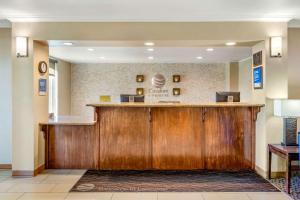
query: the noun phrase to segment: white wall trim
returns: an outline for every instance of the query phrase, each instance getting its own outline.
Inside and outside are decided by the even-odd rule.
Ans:
[[[121,15],[117,16],[71,16],[56,16],[34,15],[18,15],[4,16],[12,22],[287,22],[294,18],[294,15],[271,15],[267,16],[259,15],[240,15],[238,19],[233,15],[231,16],[218,15],[214,14],[209,15],[201,15],[197,17],[191,16],[193,17],[171,16],[160,18],[151,16],[151,18],[147,17],[134,18],[130,17],[126,17]]]

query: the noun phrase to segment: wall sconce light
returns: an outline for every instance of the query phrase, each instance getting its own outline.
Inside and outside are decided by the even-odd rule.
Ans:
[[[144,88],[137,88],[136,90],[136,94],[139,95],[144,95]]]
[[[175,96],[179,96],[181,91],[180,92],[180,88],[173,88],[173,95]]]
[[[282,37],[276,36],[278,37],[271,37],[270,39],[270,43],[271,57],[282,57]]]
[[[143,82],[144,82],[144,75],[137,75],[136,78],[136,82],[140,83]]]
[[[173,75],[173,82],[176,83],[180,82],[181,80],[181,79],[180,75]]]
[[[16,56],[19,57],[27,57],[28,55],[28,38],[26,37],[16,37]]]

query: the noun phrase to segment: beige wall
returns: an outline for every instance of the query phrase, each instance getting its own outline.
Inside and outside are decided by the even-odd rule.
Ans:
[[[261,50],[263,51],[263,65],[264,69],[263,71],[264,85],[264,89],[254,90],[252,86],[252,102],[265,104],[265,106],[262,110],[258,117],[256,131],[256,164],[258,167],[266,172],[267,170],[267,145],[271,143],[280,143],[282,140],[282,119],[273,116],[273,99],[282,98],[287,98],[288,94],[288,75],[286,67],[287,63],[287,33],[285,30],[282,34],[283,38],[283,58],[271,58],[269,48],[269,41],[268,39],[264,42],[259,43],[253,47],[253,54]],[[273,166],[273,171],[283,171],[283,166],[281,160],[274,159]],[[251,71],[251,79],[253,76]]]
[[[0,28],[0,164],[11,164],[12,160],[12,73],[11,52],[11,29],[7,28]]]
[[[13,55],[13,131],[13,171],[32,171],[45,162],[43,161],[44,155],[44,148],[43,136],[39,131],[38,123],[44,120],[48,119],[48,96],[38,96],[38,79],[43,77],[47,79],[48,75],[41,76],[38,71],[38,64],[41,60],[48,62],[48,49],[47,45],[35,42],[30,38],[28,44],[29,56],[25,58],[18,58]],[[12,42],[13,42],[12,53],[15,52],[15,36],[14,29],[12,33],[13,37]]]
[[[288,88],[287,89],[288,81],[287,83],[288,77],[286,66],[287,62],[287,36],[286,31],[281,34],[284,38],[283,45],[284,49],[282,58],[271,58],[269,54],[269,39],[254,46],[253,45],[252,52],[255,53],[262,50],[263,54],[263,69],[264,89],[254,90],[252,84],[253,77],[252,70],[252,59],[250,58],[240,62],[239,65],[239,88],[241,92],[241,100],[251,100],[252,102],[265,104],[258,116],[256,131],[256,166],[264,171],[264,174],[267,170],[267,145],[271,143],[280,143],[282,139],[282,119],[273,116],[273,99],[280,98],[287,98]],[[276,157],[273,160],[272,171],[284,171],[284,166],[281,160]]]
[[[246,102],[251,102],[252,100],[252,57],[248,58],[239,62],[238,65],[239,68],[238,73],[238,88],[241,93],[241,101]]]
[[[229,68],[230,66],[230,78],[229,76],[230,84],[230,91],[239,91],[239,63],[237,62],[231,62]]]
[[[100,40],[109,41],[114,40],[131,41],[129,40],[138,41],[153,40],[159,43],[164,40],[171,42],[175,40],[181,42],[186,41],[217,40],[227,41],[231,40],[240,41],[253,41],[259,40],[266,41],[266,45],[262,47],[267,53],[269,37],[281,35],[285,38],[284,43],[286,49],[287,23],[239,22],[208,22],[206,23],[12,23],[12,33],[13,37],[22,35],[30,37],[29,48],[29,58],[19,58],[13,57],[13,145],[13,168],[21,170],[33,169],[35,153],[34,148],[35,124],[36,120],[34,117],[34,95],[33,59],[32,55],[33,51],[33,40],[47,40],[51,39],[64,40]],[[266,65],[270,70],[266,72],[267,76],[267,80],[266,84],[270,86],[266,90],[254,92],[256,98],[252,98],[257,102],[266,102],[266,98],[284,97],[287,93],[287,78],[285,75],[285,61],[287,54],[285,49],[283,59],[266,60]],[[267,124],[268,132],[266,128],[259,129],[261,124],[269,123],[263,111],[259,118],[257,136],[258,134],[257,147],[260,143],[259,138],[264,139],[261,147],[256,149],[257,163],[261,168],[266,169],[266,143],[275,141],[278,142],[278,138],[281,133],[277,126],[275,130]],[[269,103],[265,109],[270,108]],[[15,52],[14,47],[12,52]]]
[[[16,58],[15,53],[15,36],[13,28],[12,33],[13,37],[12,41],[13,43],[12,47],[13,63],[13,133],[12,137],[13,143],[13,149],[12,166],[13,170],[34,170],[34,117],[33,108],[34,104],[33,97],[33,43],[32,39],[29,40],[28,45],[29,53],[29,57],[25,58]]]
[[[286,30],[282,32],[281,36],[283,36],[283,58],[271,58],[269,54],[269,39],[256,45],[252,48],[252,52],[255,53],[259,51],[263,52],[263,64],[264,69],[263,73],[264,85],[264,89],[254,90],[252,84],[253,75],[252,72],[252,63],[250,64],[251,59],[240,62],[239,83],[239,88],[242,95],[242,99],[252,99],[252,102],[265,104],[265,106],[259,114],[256,126],[256,165],[265,172],[267,171],[267,145],[271,143],[280,143],[282,140],[282,119],[273,116],[273,99],[280,98],[287,98],[288,94],[288,75],[286,66],[287,64],[287,34]],[[284,166],[281,160],[276,157],[273,161],[272,170],[275,171],[284,171]]]
[[[40,166],[44,164],[44,157],[45,159],[44,152],[45,144],[43,134],[39,128],[39,123],[42,121],[48,121],[48,88],[47,91],[47,95],[43,96],[39,96],[39,85],[38,83],[40,78],[47,79],[47,88],[48,86],[48,75],[49,69],[45,75],[39,74],[38,66],[40,61],[45,61],[49,65],[48,59],[49,57],[49,50],[48,45],[35,41],[33,43],[33,99],[34,105],[33,109],[34,121],[34,139],[35,139],[34,143],[35,147],[34,152],[34,160],[35,162],[34,167],[35,169]]]
[[[288,68],[289,84],[288,86],[289,98],[294,99],[300,99],[300,79],[299,81],[300,70],[300,28],[289,28],[288,31],[288,51],[289,55],[288,62]],[[300,133],[300,119],[298,119],[298,130]]]
[[[299,81],[300,74],[300,28],[289,28],[288,31],[288,46],[289,58],[288,62],[289,82],[289,98],[293,98],[300,99],[300,79]]]
[[[58,59],[55,59],[59,62],[57,63],[58,83],[58,115],[70,115],[71,113],[71,63]]]
[[[13,23],[12,26],[17,35],[26,35],[39,40],[93,40],[115,41],[118,40],[126,41],[147,40],[157,40],[159,42],[163,40],[172,41],[174,44],[174,40],[185,40],[189,41],[194,40],[225,40],[246,41],[265,40],[267,36],[280,35],[287,28],[286,23],[282,22],[189,22],[108,22],[68,22],[70,23],[62,22],[43,22],[41,23]]]
[[[267,132],[266,138],[267,144],[273,143],[279,143],[282,141],[283,129],[283,122],[282,118],[274,117],[273,112],[274,107],[273,104],[273,99],[288,98],[288,71],[286,66],[288,66],[288,51],[287,47],[288,43],[287,27],[282,35],[283,39],[283,56],[280,58],[274,58],[270,57],[270,40],[267,40],[265,49],[266,49],[266,95],[267,100],[266,101],[266,134]],[[272,166],[274,170],[281,171],[285,170],[285,166],[282,159],[275,160],[275,158]],[[267,161],[267,154],[265,158]],[[265,165],[267,168],[267,163]]]
[[[259,113],[256,125],[256,166],[260,168],[264,171],[266,171],[266,154],[266,148],[267,143],[266,136],[267,135],[266,130],[266,113],[265,108],[266,107],[262,108],[260,113]],[[261,42],[253,47],[252,49],[252,53],[257,53],[255,52],[262,51],[263,53],[263,82],[264,88],[259,90],[254,90],[253,87],[252,80],[253,82],[253,78],[252,69],[250,74],[251,78],[251,92],[252,102],[266,104],[266,72],[265,74],[266,68],[266,57],[265,42]]]

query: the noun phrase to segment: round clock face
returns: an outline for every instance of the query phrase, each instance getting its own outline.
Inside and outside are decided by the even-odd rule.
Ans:
[[[47,63],[43,61],[39,63],[39,72],[43,74],[47,72]]]

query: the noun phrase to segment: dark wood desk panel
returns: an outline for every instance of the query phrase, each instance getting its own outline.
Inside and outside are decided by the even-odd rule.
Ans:
[[[151,143],[150,120],[149,108],[124,108],[110,107],[108,108],[101,108],[99,111],[100,135],[100,169],[147,169],[151,169]]]
[[[95,106],[95,118],[93,123],[67,122],[56,122],[40,123],[45,133],[46,143],[46,168],[97,169],[123,170],[132,169],[140,170],[153,169],[224,169],[228,170],[239,169],[255,169],[255,124],[257,115],[260,110],[261,105],[241,104],[237,103],[223,104],[204,104],[194,105],[176,104],[172,105],[154,104],[115,104],[102,106],[102,104]]]
[[[46,165],[47,168],[60,169],[98,169],[99,151],[97,152],[99,148],[99,131],[97,131],[97,126],[83,125],[76,126],[62,125],[48,125],[48,139],[46,140],[47,146],[48,151],[46,151],[47,157],[46,155],[47,160]]]
[[[202,126],[202,108],[152,108],[152,125],[153,165],[154,169],[204,169],[204,161],[203,146],[204,142]]]
[[[252,159],[252,152],[256,150],[252,148],[256,145],[252,145],[253,140],[252,139],[252,120],[251,116],[252,112],[250,108],[204,108],[205,116],[204,122],[205,144],[204,142],[205,150],[205,159],[206,157],[205,168],[208,169],[252,169],[252,163],[256,161]]]

